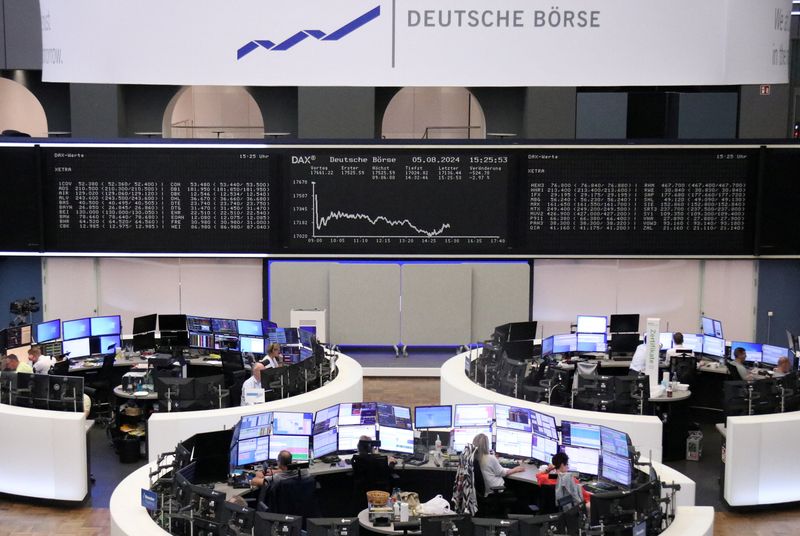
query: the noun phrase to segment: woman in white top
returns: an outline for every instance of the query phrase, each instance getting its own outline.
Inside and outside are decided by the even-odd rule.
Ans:
[[[505,486],[504,477],[516,473],[522,472],[525,469],[520,465],[510,469],[503,468],[500,464],[495,455],[489,452],[489,441],[487,436],[481,433],[475,436],[473,440],[473,444],[476,449],[475,456],[479,463],[483,477],[486,497],[491,493],[491,488],[496,487]]]
[[[266,368],[274,368],[278,367],[283,366],[283,357],[281,354],[281,349],[279,344],[275,343],[271,343],[268,347],[266,356],[262,361]]]

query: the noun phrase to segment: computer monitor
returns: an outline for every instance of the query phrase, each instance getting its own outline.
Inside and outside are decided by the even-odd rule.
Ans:
[[[278,328],[276,327],[267,329],[265,333],[270,343],[287,344],[288,342],[286,334],[286,330],[283,328]]]
[[[303,435],[307,436],[311,435],[313,427],[313,413],[307,412],[273,412],[272,435]]]
[[[730,346],[731,350],[731,356],[733,359],[733,353],[735,349],[740,348],[744,349],[746,353],[746,357],[745,361],[749,363],[758,363],[762,362],[762,356],[763,352],[762,348],[762,344],[758,343],[737,341],[732,341]]]
[[[35,342],[39,344],[59,339],[61,335],[61,323],[60,319],[56,319],[40,323],[35,325],[35,337],[34,335]]]
[[[266,354],[265,341],[263,338],[247,336],[240,336],[239,340],[240,342],[240,351],[244,353],[261,354]]]
[[[598,425],[568,421],[562,421],[561,425],[562,431],[562,443],[567,446],[582,447],[594,449],[600,449],[601,445],[601,433]]]
[[[559,334],[553,336],[553,353],[558,354],[568,353],[577,351],[577,338],[576,334]]]
[[[508,324],[508,330],[507,341],[527,341],[535,339],[537,326],[537,321],[530,321],[528,322],[513,322]]]
[[[691,348],[696,355],[702,354],[703,350],[703,340],[704,338],[702,334],[683,333],[684,340],[683,347]]]
[[[93,341],[97,341],[97,348],[92,348],[92,353],[103,354],[111,354],[116,352],[116,348],[121,348],[121,339],[119,335],[105,335],[107,336],[93,337],[90,339]]]
[[[550,336],[542,340],[542,357],[548,356],[553,354],[554,350],[554,336]]]
[[[532,425],[530,415],[530,411],[526,408],[517,407],[499,404],[495,404],[495,413],[496,423],[498,427],[518,430],[528,432],[532,432]]]
[[[539,435],[534,433],[531,437],[531,458],[532,458],[546,464],[551,463],[552,457],[558,452],[558,444],[557,440]]]
[[[381,403],[377,403],[377,415],[378,423],[381,427],[385,426],[409,430],[413,430],[411,412],[410,408],[403,406]]]
[[[263,535],[300,536],[302,528],[302,517],[290,515],[264,512],[257,511],[254,526],[254,534],[258,536]]]
[[[313,435],[313,452],[314,458],[318,458],[336,453],[338,448],[338,436],[337,429],[334,427]]]
[[[195,399],[194,386],[194,378],[157,377],[155,380],[155,387],[159,400],[166,400],[168,391],[171,400],[178,400],[191,401]]]
[[[309,435],[272,435],[270,440],[269,451],[269,460],[277,460],[278,455],[281,451],[285,450],[292,453],[292,463],[303,462],[308,462],[310,459],[310,447],[309,443],[310,439]]]
[[[327,408],[317,411],[315,415],[314,422],[313,433],[318,434],[324,431],[334,428],[338,424],[339,404],[336,404]]]
[[[187,329],[192,332],[203,334],[212,334],[211,323],[211,317],[187,316],[186,321]]]
[[[238,429],[239,439],[248,439],[265,435],[269,435],[272,422],[272,412],[265,412],[256,414],[243,416],[237,425]]]
[[[490,426],[494,421],[494,404],[456,404],[455,409],[454,425],[456,428],[482,426]]]
[[[62,322],[62,340],[67,341],[81,338],[85,338],[91,336],[91,318],[84,318],[72,320]]]
[[[389,452],[404,454],[414,454],[414,431],[406,428],[398,428],[387,426],[381,426],[378,437],[381,442],[381,450]]]
[[[157,331],[156,330],[158,314],[152,314],[133,318],[133,329],[132,333],[135,335]]]
[[[616,353],[630,353],[634,352],[640,343],[640,335],[637,333],[613,333],[609,343],[611,350]]]
[[[578,315],[577,318],[577,333],[593,333],[598,334],[600,333],[605,334],[607,330],[607,316]]]
[[[226,511],[227,523],[229,527],[234,527],[234,534],[250,534],[254,527],[255,517],[255,510],[246,506],[243,506],[226,501],[224,507]]]
[[[450,436],[451,445],[454,451],[461,452],[466,444],[472,444],[475,437],[479,434],[485,435],[488,439],[489,446],[492,442],[492,436],[491,427],[486,426],[484,427],[474,427],[454,428]]]
[[[569,468],[582,474],[594,476],[597,476],[599,471],[600,451],[596,449],[564,445],[562,448],[569,458]]]
[[[601,438],[601,449],[603,453],[611,453],[620,456],[628,456],[630,440],[628,434],[605,426],[600,426]]]
[[[158,321],[159,331],[183,331],[187,330],[187,316],[182,314],[158,314]]]
[[[577,333],[576,351],[581,352],[605,352],[607,348],[607,337],[605,333]]]
[[[377,416],[377,406],[375,402],[360,402],[356,403],[343,403],[339,405],[339,425],[375,425]]]
[[[307,518],[306,521],[308,536],[358,536],[359,532],[359,523],[358,518],[349,518],[337,517],[335,518]]]
[[[718,320],[703,316],[701,318],[702,334],[705,336],[710,336],[719,338],[723,338],[722,325],[720,321]]]
[[[238,443],[238,451],[236,465],[241,466],[267,462],[269,458],[270,448],[270,436],[261,436],[248,439],[240,439]]]
[[[452,428],[452,406],[448,405],[440,405],[436,406],[416,406],[414,409],[414,426],[418,429],[445,428]]]
[[[603,479],[608,480],[624,487],[629,488],[631,484],[632,472],[631,459],[627,456],[622,456],[614,454],[610,452],[603,452],[601,460],[600,472],[599,476]]]
[[[725,343],[724,339],[712,336],[704,335],[703,338],[702,354],[708,355],[720,358],[724,358],[725,354]]]
[[[421,530],[422,536],[472,536],[473,532],[472,520],[470,516],[463,514],[460,515],[424,516],[420,518]]]
[[[148,332],[150,333],[136,334],[133,337],[133,350],[140,352],[153,349],[156,347],[155,336],[155,332]]]
[[[211,331],[217,334],[238,335],[237,321],[233,319],[211,318]]]
[[[91,355],[90,337],[85,337],[83,338],[68,340],[64,340],[62,344],[62,350],[64,354],[68,354],[69,358],[77,358]]]
[[[791,356],[788,348],[775,346],[764,344],[762,347],[762,362],[769,365],[775,366],[778,364],[778,360],[782,357],[786,357],[790,359],[790,363],[794,361],[793,356]]]
[[[107,316],[92,317],[90,321],[91,336],[119,335],[121,332],[121,319],[119,315],[113,315]]]
[[[473,517],[472,519],[474,536],[519,536],[519,525],[517,520],[505,519],[481,518]]]
[[[338,452],[356,452],[360,437],[365,436],[375,440],[376,436],[376,426],[373,424],[369,425],[351,425],[338,427]]]
[[[239,351],[239,337],[236,335],[232,335],[219,333],[215,333],[213,337],[214,344],[213,348],[216,350],[229,351]]]
[[[611,314],[609,321],[609,331],[612,333],[639,333],[639,326],[640,314]]]
[[[237,327],[239,335],[242,335],[256,337],[263,337],[264,333],[262,322],[261,320],[245,320],[239,319],[237,322]]]
[[[197,332],[189,331],[189,347],[193,348],[208,349],[214,349],[214,334],[207,332]]]
[[[502,428],[496,428],[496,435],[495,451],[502,455],[526,459],[531,457],[532,447],[532,436],[531,432]]]
[[[530,411],[530,415],[532,426],[532,431],[536,434],[550,438],[557,441],[558,439],[558,432],[556,422],[553,416],[531,410]]]
[[[673,344],[673,332],[662,332],[659,334],[660,350],[667,350],[672,348]]]

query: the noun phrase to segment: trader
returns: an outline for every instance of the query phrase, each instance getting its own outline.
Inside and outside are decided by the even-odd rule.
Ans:
[[[243,406],[247,405],[246,400],[246,394],[249,389],[258,389],[262,388],[261,379],[261,371],[267,367],[261,363],[254,363],[251,370],[251,377],[246,380],[242,385],[241,401],[240,405]],[[261,401],[263,403],[263,395]]]
[[[272,484],[295,475],[288,470],[289,466],[292,462],[292,453],[286,450],[281,450],[277,457],[277,468],[269,470],[266,475],[263,471],[256,472],[256,476],[251,480],[251,486],[256,487],[260,487],[266,485],[268,489]]]
[[[5,359],[4,370],[9,371],[14,371],[18,373],[24,373],[33,374],[33,369],[31,365],[26,361],[21,363],[18,358],[15,354],[8,354]]]
[[[630,373],[634,375],[644,374],[646,367],[647,358],[646,341],[647,343],[646,336],[642,343],[636,349],[632,358],[629,368]]]
[[[569,456],[564,452],[558,452],[552,458],[552,463],[544,468],[537,475],[537,479],[539,486],[548,485],[556,485],[556,501],[560,498],[568,495],[572,497],[573,501],[577,504],[590,502],[591,495],[580,486],[579,482],[574,476],[569,474]],[[556,478],[551,478],[552,474]]]
[[[693,355],[693,348],[684,345],[684,335],[680,332],[675,332],[672,337],[673,341],[673,347],[667,350],[665,356],[666,366],[669,366],[671,358],[677,355],[687,353],[684,351],[690,350],[691,352],[687,355]]]
[[[791,364],[789,358],[786,356],[781,356],[778,360],[777,364],[773,372],[773,377],[778,378],[786,376],[790,373],[790,368]]]
[[[283,357],[281,354],[281,346],[277,343],[271,343],[268,348],[266,357],[262,361],[263,365],[267,368],[274,368],[279,367],[283,365]]]
[[[475,436],[473,440],[473,444],[476,448],[475,457],[479,462],[485,486],[485,495],[487,496],[491,493],[491,489],[495,487],[500,487],[505,486],[504,477],[524,471],[524,467],[521,465],[508,469],[502,467],[496,456],[489,453],[489,442],[486,434],[480,433]]]
[[[37,345],[33,345],[28,351],[28,359],[32,366],[34,373],[39,374],[47,374],[52,366],[53,362],[50,356],[42,355],[41,348]]]
[[[729,362],[737,371],[739,375],[741,380],[749,380],[753,379],[753,377],[744,364],[747,358],[746,351],[743,347],[738,347],[734,349],[733,354],[734,360]]]

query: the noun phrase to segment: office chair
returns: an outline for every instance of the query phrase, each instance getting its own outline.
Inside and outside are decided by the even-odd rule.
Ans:
[[[108,427],[113,419],[113,371],[115,356],[114,354],[108,354],[104,356],[101,368],[95,379],[85,384],[84,390],[92,401],[92,407],[96,417],[95,421],[99,426]],[[87,386],[93,390],[91,393],[87,391]]]
[[[374,490],[391,492],[393,488],[393,482],[395,478],[391,468],[388,463],[388,457],[383,455],[375,455],[371,454],[365,455],[358,454],[353,456],[351,462],[353,470],[353,487],[355,496],[360,510],[367,507],[366,492]]]
[[[48,409],[49,389],[49,375],[39,374],[34,374],[30,380],[30,388],[32,404],[33,407],[39,409]]]
[[[679,354],[671,358],[670,365],[670,370],[678,382],[690,385],[690,390],[694,385],[697,374],[697,360],[693,355]]]
[[[473,462],[473,480],[478,506],[478,511],[475,517],[494,517],[507,518],[509,509],[516,503],[516,497],[511,493],[506,491],[505,486],[492,487],[489,494],[486,496],[486,485],[477,455]]]
[[[269,485],[264,485],[259,495],[259,506],[262,510],[266,505],[266,512],[297,516],[302,517],[304,528],[306,518],[320,517],[321,513],[316,495],[317,483],[314,477],[304,473],[299,469],[287,469],[297,474],[274,481]]]
[[[732,380],[746,380],[746,378],[742,378],[737,367],[730,361],[726,361],[725,363],[728,370],[728,372]]]
[[[69,360],[65,358],[65,359],[59,362],[56,362],[53,364],[49,373],[52,375],[57,375],[64,376],[68,375],[69,371]]]

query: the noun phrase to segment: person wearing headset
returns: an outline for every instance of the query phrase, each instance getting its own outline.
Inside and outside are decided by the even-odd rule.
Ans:
[[[283,366],[283,357],[281,353],[281,346],[277,343],[272,343],[268,346],[267,353],[262,362],[266,368],[274,368]]]

